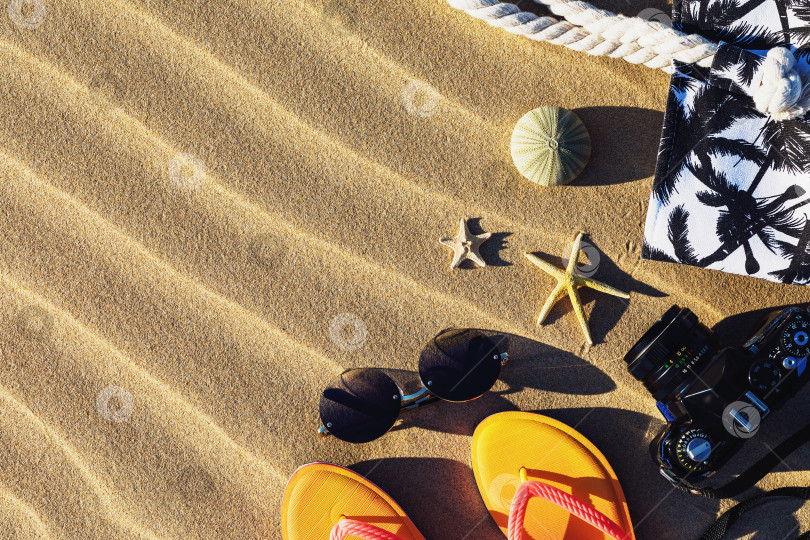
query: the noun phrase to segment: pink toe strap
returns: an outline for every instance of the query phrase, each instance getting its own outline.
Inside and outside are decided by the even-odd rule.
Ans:
[[[330,533],[330,540],[342,540],[347,536],[352,535],[365,540],[404,540],[403,538],[373,525],[347,518],[341,519],[335,524]]]
[[[534,497],[543,498],[561,507],[617,540],[628,540],[632,537],[606,516],[597,510],[569,494],[553,486],[537,481],[525,481],[519,486],[511,505],[508,523],[508,540],[522,540],[523,532],[523,525],[529,500]]]

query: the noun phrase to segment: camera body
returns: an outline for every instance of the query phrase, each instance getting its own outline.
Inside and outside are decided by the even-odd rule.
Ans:
[[[647,332],[625,356],[629,372],[644,384],[656,400],[659,409],[668,422],[668,427],[654,440],[653,449],[662,474],[671,482],[693,481],[710,476],[739,449],[741,444],[756,433],[762,420],[797,392],[810,377],[807,362],[810,351],[810,312],[796,307],[771,312],[749,340],[739,348],[725,347],[711,330],[700,322],[690,310],[672,306]]]

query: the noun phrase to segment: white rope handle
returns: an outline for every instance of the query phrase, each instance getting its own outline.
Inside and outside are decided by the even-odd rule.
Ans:
[[[753,91],[752,96],[757,109],[769,115],[776,120],[788,120],[803,117],[810,109],[810,81],[795,69],[795,57],[786,49],[780,47],[769,50],[753,81]]]
[[[630,63],[639,64],[672,73],[674,60],[710,68],[719,45],[697,34],[685,34],[659,22],[626,16],[599,9],[582,0],[532,0],[548,7],[553,14],[560,16],[562,20],[521,11],[516,5],[498,0],[447,0],[450,5],[492,25],[537,41],[544,41],[593,55],[624,59]],[[753,96],[756,109],[777,121],[800,118],[810,111],[810,77],[805,78],[794,69],[796,59],[789,50],[779,47],[769,51],[755,82]]]
[[[496,0],[447,0],[450,5],[493,26],[502,28],[511,33],[523,35],[537,41],[545,41],[597,56],[623,58],[628,62],[662,70],[672,73],[672,59],[710,67],[718,45],[699,35],[682,33],[659,22],[628,17],[598,9],[584,1],[556,0],[533,0],[549,7],[550,11],[565,20],[560,20],[523,11],[513,4]]]

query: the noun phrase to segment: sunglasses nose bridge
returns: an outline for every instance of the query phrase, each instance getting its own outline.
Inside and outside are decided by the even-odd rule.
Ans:
[[[402,396],[403,408],[405,403],[415,400],[425,395],[429,390],[423,386],[414,393]]]
[[[497,351],[503,340],[494,343],[479,330],[450,327],[437,334],[420,355],[419,370],[420,388],[409,394],[390,376],[379,370],[369,368],[348,370],[324,391],[321,400],[321,418],[324,423],[318,430],[320,436],[333,435],[348,442],[367,442],[381,436],[395,425],[402,410],[411,409],[439,400],[456,401],[468,401],[482,395],[494,385],[499,375],[500,369],[508,360],[508,353]],[[443,343],[451,344],[453,335],[447,336],[449,330],[472,335],[456,336],[461,341],[450,348],[461,346],[454,355],[438,343],[441,337]],[[475,343],[476,354],[469,350],[470,343]]]

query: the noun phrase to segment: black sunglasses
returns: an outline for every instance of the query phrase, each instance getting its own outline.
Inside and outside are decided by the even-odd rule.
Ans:
[[[501,348],[507,338],[502,337],[496,342],[480,330],[451,328],[442,331],[429,341],[420,354],[419,375],[422,387],[414,393],[405,396],[399,385],[381,369],[369,368],[350,369],[344,372],[323,391],[319,406],[320,415],[323,425],[319,430],[320,435],[333,435],[339,439],[353,443],[369,442],[382,436],[394,426],[402,410],[415,408],[439,400],[462,402],[478,398],[490,389],[499,377],[501,366],[506,363],[509,354]]]

